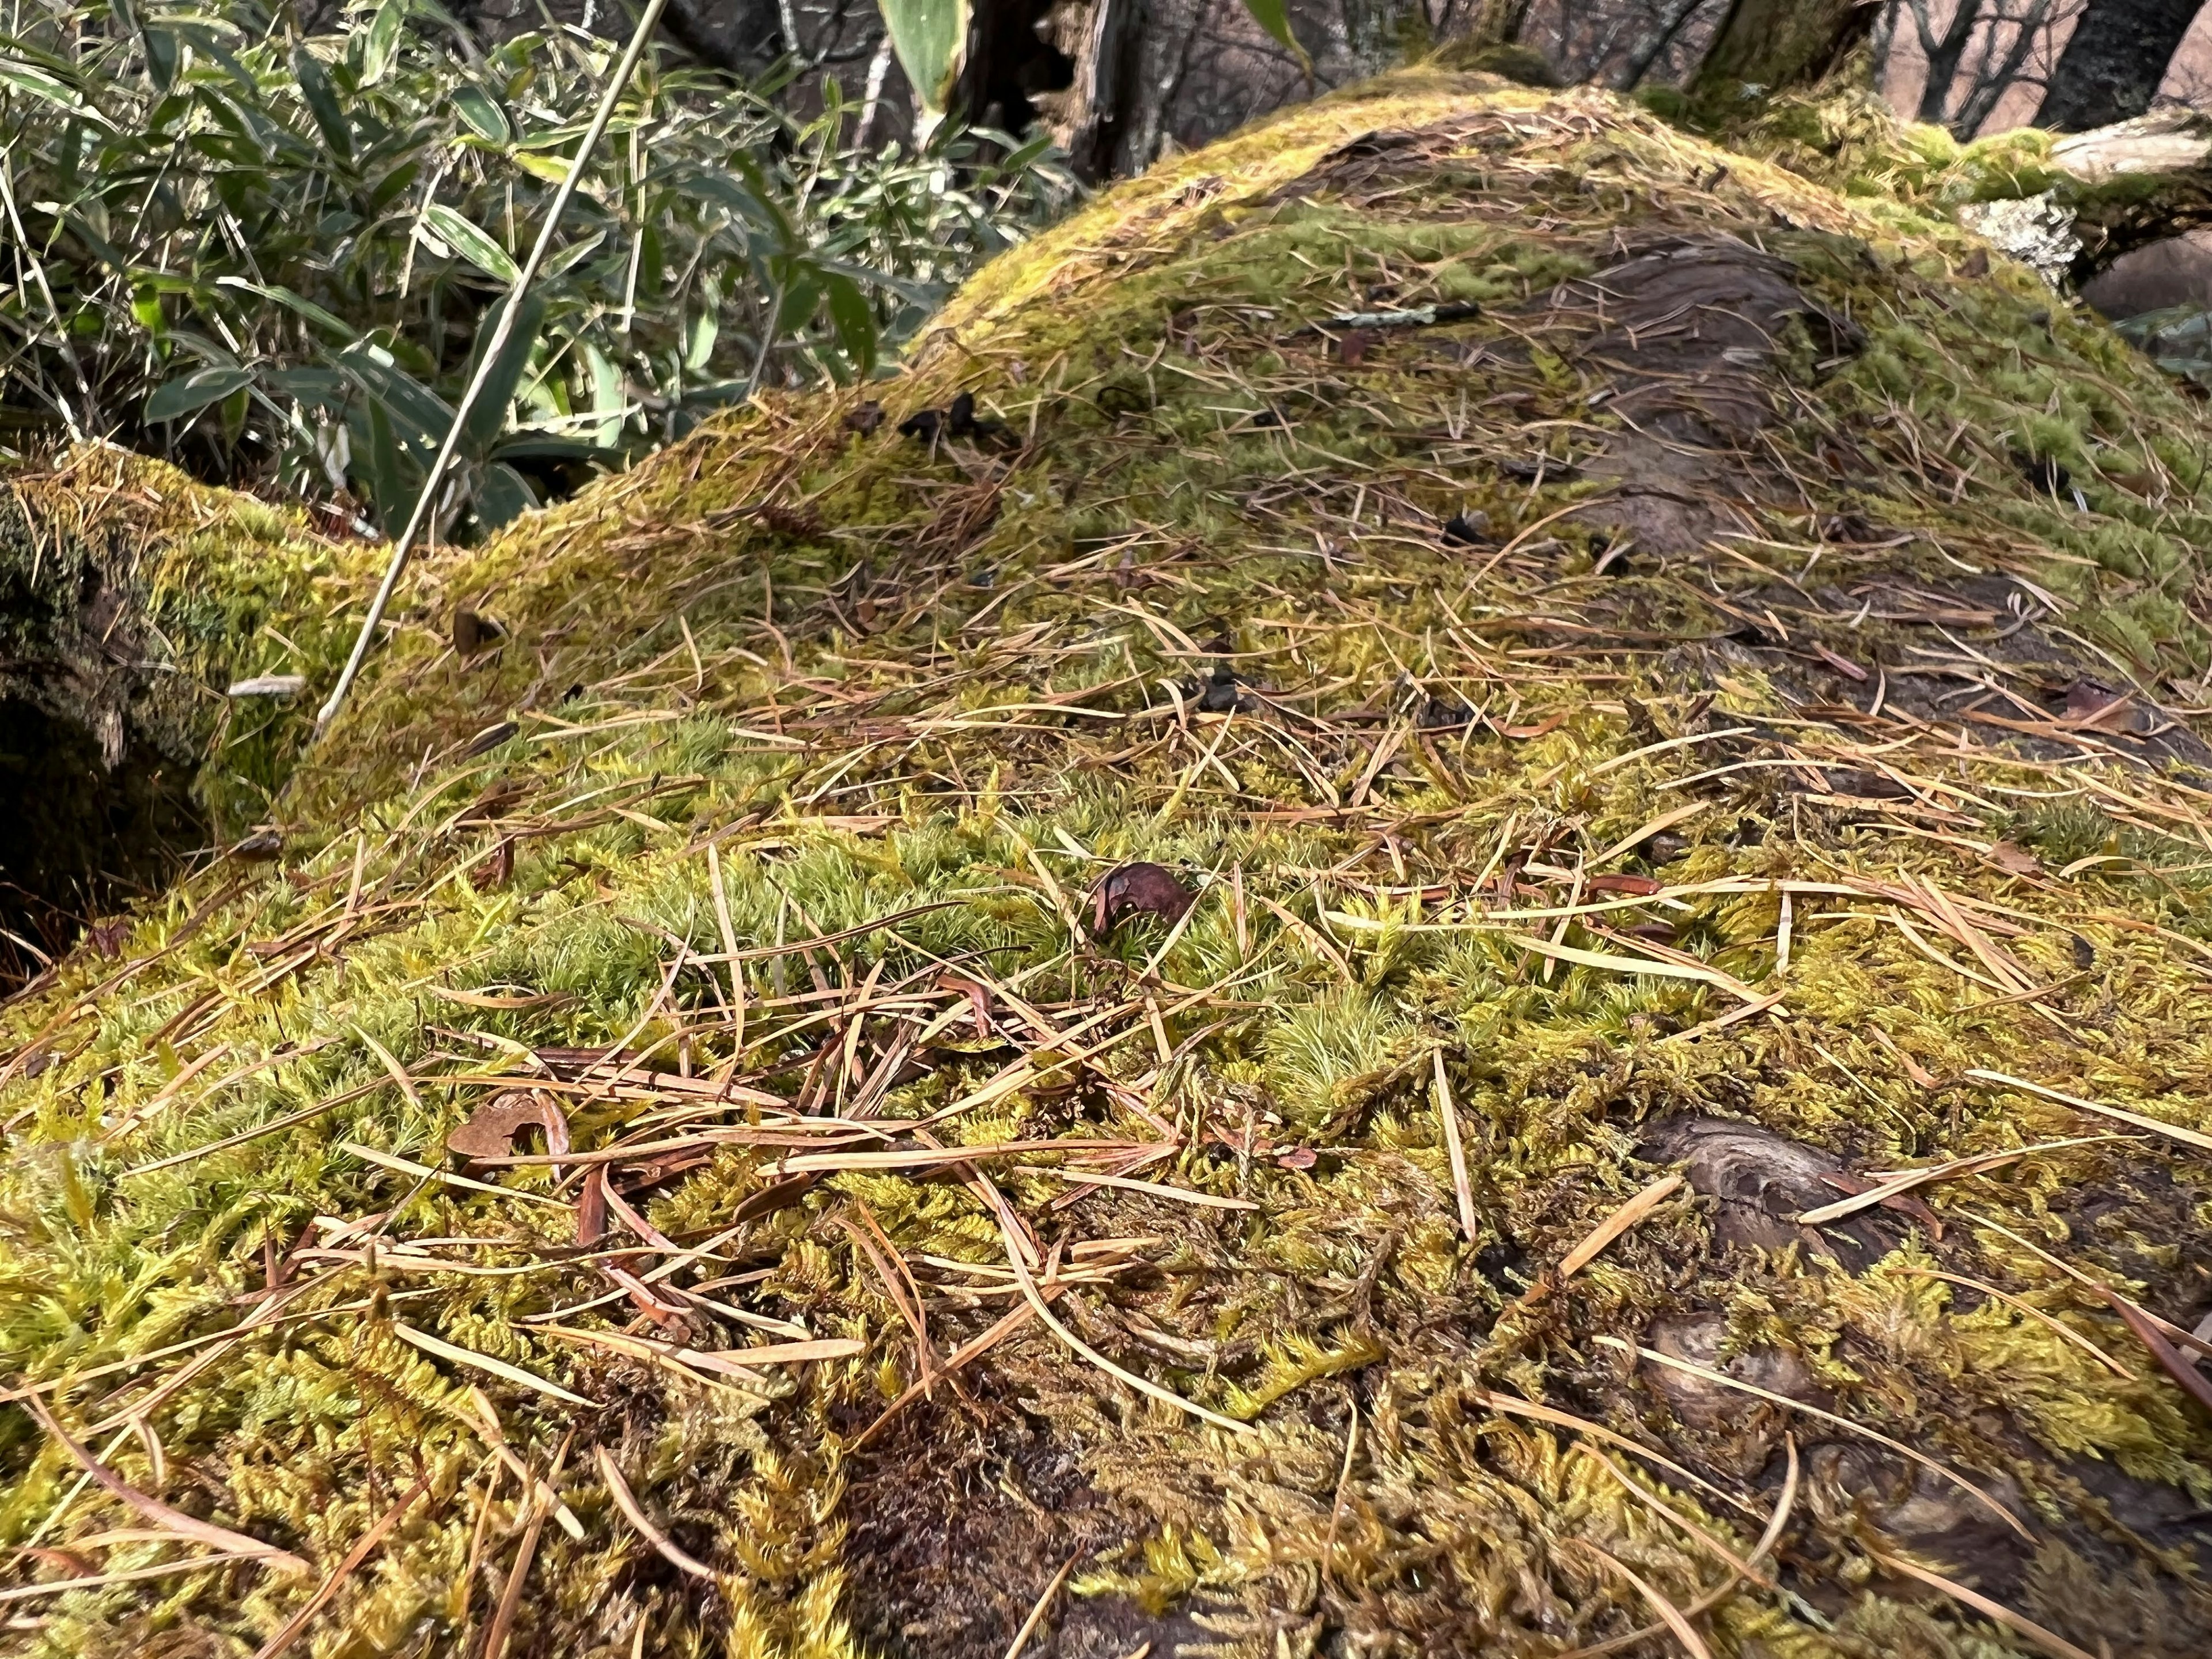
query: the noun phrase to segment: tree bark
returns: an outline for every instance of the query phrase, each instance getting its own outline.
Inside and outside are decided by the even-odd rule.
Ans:
[[[2173,56],[2185,37],[2199,8],[2199,0],[2092,0],[2055,64],[2035,125],[2060,131],[2079,132],[2143,116],[2148,111]]]
[[[1921,45],[1927,59],[1927,71],[1917,117],[1924,124],[1944,125],[1950,112],[1949,102],[1959,67],[1982,15],[1979,0],[1960,0],[1943,35],[1936,38],[1926,26],[1929,20],[1925,5],[1915,3],[1913,12]]]
[[[2176,109],[2063,138],[2054,147],[2049,161],[2065,177],[2051,193],[2058,205],[2074,211],[2075,233],[2082,245],[2072,274],[2079,283],[2130,250],[2212,224],[2212,120],[2185,109]]]
[[[1040,24],[1052,26],[1048,6],[1040,0],[983,0],[973,6],[965,58],[951,100],[963,119],[1019,137],[1036,121],[1050,95],[1067,91],[1075,82],[1080,66],[1069,53],[1040,33]],[[1101,0],[1101,5],[1113,6],[1115,0]]]
[[[1465,37],[1476,46],[1506,45],[1518,40],[1532,4],[1532,0],[1479,0]]]
[[[1756,87],[1768,92],[1817,80],[1834,69],[1870,33],[1880,7],[1858,0],[1733,0],[1708,52],[1692,82],[1692,96],[1710,96],[1735,87]]]
[[[81,924],[135,894],[154,890],[210,837],[229,840],[264,810],[298,753],[312,722],[313,696],[274,675],[327,676],[359,611],[349,602],[322,616],[334,571],[357,584],[374,555],[361,544],[323,541],[299,518],[246,496],[202,489],[166,465],[103,445],[82,445],[51,467],[15,472],[0,483],[0,995],[26,977],[25,941],[49,953],[66,947]]]
[[[1129,167],[1128,153],[1142,114],[1138,92],[1140,49],[1147,29],[1156,27],[1154,0],[1091,0],[1088,3],[1055,5],[1048,18],[1048,37],[1057,54],[1071,64],[1069,82],[1061,88],[1040,93],[1033,101],[1056,142],[1068,154],[1073,171],[1087,183],[1099,183]]]

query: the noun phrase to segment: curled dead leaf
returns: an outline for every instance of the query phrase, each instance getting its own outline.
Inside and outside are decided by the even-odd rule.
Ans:
[[[546,1152],[556,1158],[566,1154],[571,1147],[566,1118],[551,1097],[534,1090],[506,1090],[495,1096],[448,1135],[447,1152],[470,1161],[509,1156],[514,1151],[518,1138],[526,1128],[535,1127],[544,1132]]]
[[[606,1234],[608,1210],[605,1164],[593,1166],[583,1186],[576,1207],[576,1242],[580,1247],[588,1248],[597,1243]]]
[[[474,890],[483,891],[505,885],[511,878],[514,866],[514,839],[506,837],[498,842],[490,853],[470,871],[469,880]]]
[[[465,658],[478,654],[505,637],[506,630],[500,623],[471,610],[458,607],[452,617],[451,641],[455,651]]]
[[[992,1017],[992,997],[989,989],[975,979],[948,969],[939,975],[939,983],[941,989],[964,994],[969,1000],[972,1022],[979,1038],[988,1039],[996,1034]]]
[[[1171,925],[1180,920],[1198,896],[1170,872],[1158,864],[1139,861],[1122,865],[1108,872],[1092,890],[1089,901],[1092,915],[1092,931],[1099,939],[1109,935],[1129,914],[1152,915]]]

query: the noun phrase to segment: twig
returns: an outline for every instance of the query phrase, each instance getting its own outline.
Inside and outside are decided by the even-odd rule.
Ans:
[[[1053,1601],[1063,1586],[1081,1553],[1079,1549],[1067,1559],[1037,1600],[1025,1620],[1016,1632],[1006,1653],[1005,1659],[1018,1659],[1030,1638],[1042,1620]]]

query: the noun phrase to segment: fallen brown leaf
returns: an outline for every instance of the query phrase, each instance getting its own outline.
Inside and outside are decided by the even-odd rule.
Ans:
[[[544,1133],[547,1153],[557,1157],[569,1152],[570,1141],[565,1116],[550,1097],[537,1091],[505,1090],[494,1097],[447,1136],[447,1151],[470,1160],[506,1157],[514,1151],[518,1137],[527,1127],[537,1127]]]
[[[1148,914],[1170,924],[1178,921],[1197,896],[1164,866],[1150,862],[1133,862],[1118,866],[1103,878],[1090,894],[1093,934],[1103,939],[1130,914]]]

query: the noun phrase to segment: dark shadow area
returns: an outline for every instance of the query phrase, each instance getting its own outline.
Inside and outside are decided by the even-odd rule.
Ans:
[[[190,775],[143,744],[128,742],[111,767],[94,732],[19,698],[0,698],[0,927],[14,938],[0,937],[0,994],[11,991],[41,966],[29,947],[52,957],[70,947],[91,919],[167,879],[204,837],[205,823],[190,796]]]

